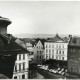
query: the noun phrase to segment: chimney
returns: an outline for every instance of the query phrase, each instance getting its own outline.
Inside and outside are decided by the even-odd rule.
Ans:
[[[72,40],[72,35],[69,35],[69,39],[68,41],[70,44],[71,38]]]
[[[12,23],[8,18],[5,18],[0,16],[0,32],[3,34],[7,34],[7,26]]]

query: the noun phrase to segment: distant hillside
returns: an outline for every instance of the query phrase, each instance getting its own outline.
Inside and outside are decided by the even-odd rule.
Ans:
[[[57,34],[16,34],[13,36],[20,38],[52,38]],[[60,37],[68,37],[68,35],[59,34]]]
[[[53,38],[56,34],[15,34],[14,36],[18,38]],[[58,34],[60,37],[68,37],[70,35],[66,34]],[[79,36],[80,38],[80,35],[71,35],[74,36]]]

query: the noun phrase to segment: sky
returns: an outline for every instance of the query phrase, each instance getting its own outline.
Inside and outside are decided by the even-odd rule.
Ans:
[[[30,33],[28,34],[32,33],[33,35],[33,33],[38,34],[53,34],[57,33],[62,34],[76,34],[80,35],[80,2],[72,1],[0,1],[0,16],[8,18],[12,21],[12,25],[11,23],[8,27],[8,33],[13,34],[17,34]]]

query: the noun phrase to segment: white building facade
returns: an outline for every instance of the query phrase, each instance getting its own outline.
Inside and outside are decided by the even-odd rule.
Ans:
[[[13,74],[13,79],[28,79],[28,67],[29,67],[28,63],[29,65],[28,61],[29,63],[28,58],[28,54],[24,53],[25,54],[19,54],[17,55],[17,59],[15,63]]]
[[[67,42],[61,38],[57,35],[53,38],[53,39],[45,42],[45,56],[44,56],[46,60],[52,59],[59,60],[67,61],[67,52],[68,46],[68,42]]]

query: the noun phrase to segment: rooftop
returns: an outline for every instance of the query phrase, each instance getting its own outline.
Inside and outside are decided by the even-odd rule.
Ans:
[[[80,46],[80,37],[79,37],[73,36],[75,37],[71,37],[69,44],[69,45],[74,46]]]
[[[6,34],[6,35],[0,33],[0,35],[3,39],[4,37],[4,41],[5,39],[6,41],[4,48],[1,50],[0,51],[2,51],[2,55],[4,52],[4,54],[8,53],[10,54],[11,51],[11,55],[13,53],[14,55],[14,51],[16,54],[16,51],[23,52],[23,51],[29,53],[29,52],[26,48],[26,46],[21,40],[17,39],[11,35],[9,34],[10,35]],[[0,53],[0,55],[1,55],[1,54]],[[7,55],[8,55],[9,54],[7,54]]]
[[[58,33],[57,35],[56,33],[55,37],[54,37],[46,41],[49,42],[55,42],[53,43],[57,42],[62,43],[65,42],[63,43],[68,43],[68,38],[67,37],[63,38],[59,37]]]

